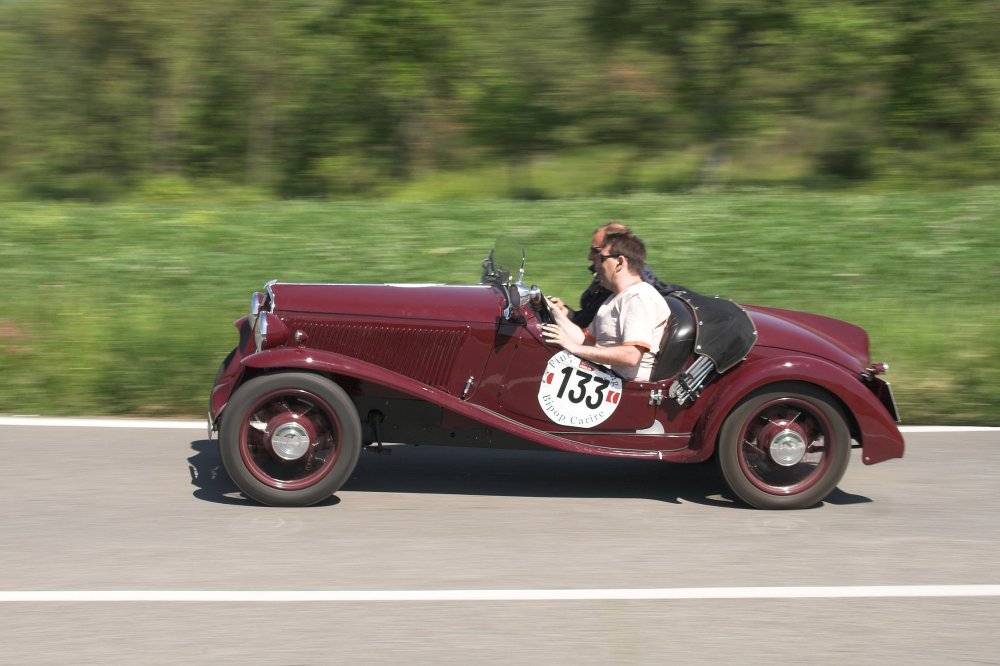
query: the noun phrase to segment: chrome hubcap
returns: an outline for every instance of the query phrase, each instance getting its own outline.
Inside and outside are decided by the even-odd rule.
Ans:
[[[287,461],[297,460],[305,455],[311,445],[309,434],[303,426],[296,422],[284,423],[276,428],[271,438],[272,449],[277,456]]]
[[[784,429],[775,435],[771,440],[769,447],[770,456],[776,464],[786,467],[794,466],[802,460],[806,453],[807,443],[800,433],[790,429]]]

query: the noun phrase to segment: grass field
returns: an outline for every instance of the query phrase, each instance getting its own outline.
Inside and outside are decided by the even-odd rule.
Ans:
[[[855,322],[869,331],[876,360],[885,360],[906,423],[1000,425],[1000,311],[995,305],[1000,279],[1000,188],[947,193],[878,195],[760,191],[734,194],[658,195],[531,202],[489,201],[425,203],[322,202],[129,204],[106,205],[6,204],[0,212],[0,284],[4,285],[0,324],[0,414],[201,416],[217,365],[237,339],[231,323],[245,312],[251,292],[273,277],[283,281],[464,283],[478,280],[481,261],[499,233],[512,234],[527,248],[527,279],[573,302],[589,280],[585,256],[592,228],[613,217],[632,225],[650,248],[650,263],[660,276],[706,294],[727,296],[739,302],[813,311]]]

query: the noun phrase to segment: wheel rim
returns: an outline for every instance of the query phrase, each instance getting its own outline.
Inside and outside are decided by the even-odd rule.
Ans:
[[[823,412],[810,402],[794,398],[779,398],[763,404],[748,418],[740,432],[739,463],[746,478],[758,489],[774,495],[793,495],[809,489],[823,478],[833,459],[832,447],[837,446],[830,421]]]
[[[334,410],[326,401],[314,393],[305,390],[283,389],[266,394],[255,402],[244,418],[240,434],[240,455],[249,472],[260,482],[270,487],[283,490],[299,490],[312,486],[324,478],[333,469],[340,452],[341,426]]]

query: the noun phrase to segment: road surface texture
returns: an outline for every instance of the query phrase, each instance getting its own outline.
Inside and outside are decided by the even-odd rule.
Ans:
[[[4,480],[0,489],[0,662],[7,664],[469,664],[999,664],[1000,645],[1000,431],[907,433],[907,457],[866,468],[856,450],[840,488],[823,504],[800,512],[768,512],[748,509],[733,500],[710,465],[688,466],[539,452],[474,450],[439,447],[394,447],[391,455],[364,454],[351,480],[337,496],[315,508],[285,509],[259,506],[243,498],[223,471],[215,443],[195,429],[17,424],[0,424]]]

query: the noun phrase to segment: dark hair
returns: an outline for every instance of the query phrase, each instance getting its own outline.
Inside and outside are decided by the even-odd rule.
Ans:
[[[646,249],[642,240],[630,232],[605,234],[605,244],[608,254],[624,256],[628,260],[629,272],[636,275],[641,274],[646,262]]]

